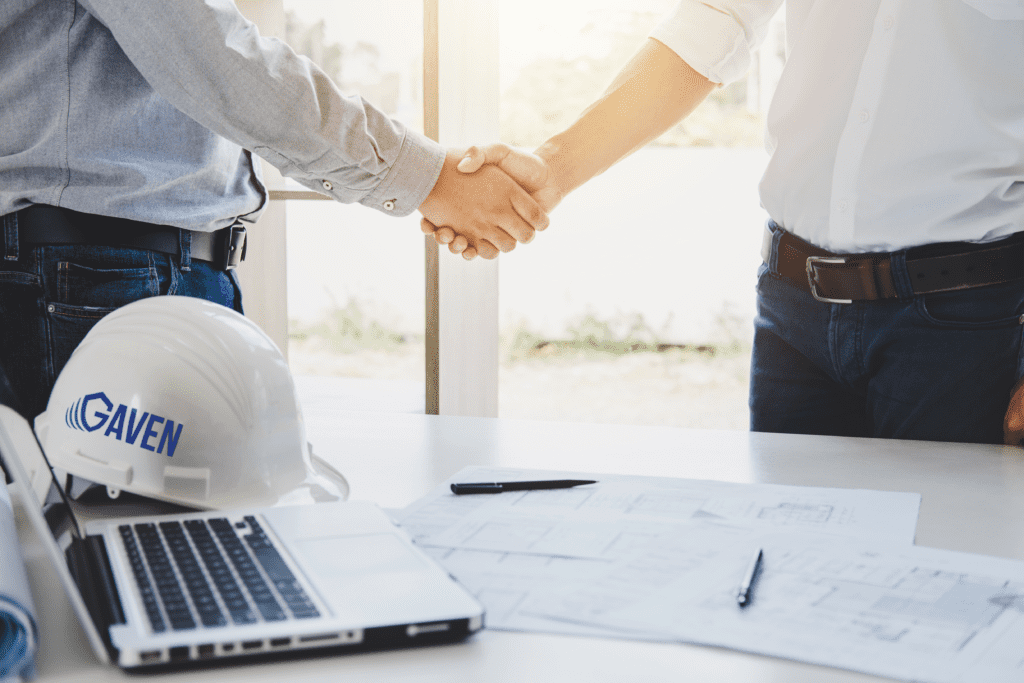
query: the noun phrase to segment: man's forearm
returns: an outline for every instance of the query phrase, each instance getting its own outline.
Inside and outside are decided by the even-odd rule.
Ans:
[[[589,107],[572,126],[551,138],[539,147],[536,153],[548,163],[561,197],[568,193],[659,136],[695,109],[716,85],[690,67],[674,52],[656,40],[650,39],[622,70],[602,97]]]
[[[260,156],[300,183],[344,203],[357,201],[390,215],[405,216],[425,201],[444,161],[444,148],[407,128],[358,96],[345,96],[321,69],[280,41],[262,36],[239,12],[231,0],[178,0],[172,6],[158,0],[81,0],[86,10],[109,30],[129,60],[154,91],[189,118],[226,139]],[[147,130],[147,134],[172,134],[165,130]]]
[[[466,174],[478,173],[488,164],[495,164],[522,185],[544,211],[552,211],[565,195],[660,135],[696,108],[716,85],[688,65],[674,52],[657,40],[650,39],[638,53],[622,70],[602,97],[587,109],[573,125],[548,140],[532,155],[500,143],[470,148],[457,169]],[[439,243],[448,245],[451,251],[473,259],[478,251],[454,230],[426,220],[422,226],[425,233],[433,233]]]

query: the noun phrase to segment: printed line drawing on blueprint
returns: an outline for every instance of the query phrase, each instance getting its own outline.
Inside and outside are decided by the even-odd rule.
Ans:
[[[660,632],[639,618],[629,618],[655,596],[666,595],[673,607],[665,608],[666,615],[658,614],[659,618],[679,620],[681,613],[689,619],[696,613],[689,604],[703,601],[713,590],[717,599],[723,575],[730,588],[730,609],[736,610],[735,593],[742,567],[749,562],[751,548],[759,546],[764,534],[748,527],[710,523],[694,523],[680,529],[678,533],[664,536],[656,545],[593,569],[588,575],[570,585],[553,590],[538,590],[521,608],[524,614],[578,624],[612,627],[628,632]],[[678,634],[655,620],[663,636],[678,639]]]
[[[677,532],[680,525],[711,521],[759,528],[796,530],[913,541],[919,498],[916,494],[714,482],[662,478],[590,475],[601,479],[598,484],[571,490],[513,492],[484,496],[487,500],[468,507],[451,495],[439,495],[403,514],[400,522],[420,543],[449,547],[536,553],[557,556],[610,559],[645,547],[663,535]],[[446,508],[448,504],[459,507],[456,513]]]
[[[717,528],[714,538],[749,539],[757,529],[775,529],[778,520],[759,519],[759,513],[786,504],[827,504],[854,512],[837,524],[837,515],[794,521],[794,527],[830,532],[848,538],[869,537],[897,543],[912,543],[921,499],[918,494],[699,481],[646,477],[473,467],[462,471],[407,508],[396,512],[396,520],[411,537],[484,603],[490,628],[623,637],[620,628],[576,623],[525,613],[522,608],[540,594],[566,595],[597,577],[604,576],[615,563],[633,561],[647,579],[620,582],[606,604],[619,606],[639,598],[634,589],[661,584],[657,567],[641,566],[650,548],[672,547],[671,539],[684,537],[690,528]],[[572,490],[515,492],[492,495],[454,496],[447,487],[453,481],[506,481],[588,477],[600,483]],[[664,635],[632,632],[627,637],[664,640]],[[749,559],[749,551],[743,543],[738,553]],[[695,558],[695,567],[709,558]]]
[[[1017,605],[1024,592],[1024,584],[1001,578],[906,562],[871,552],[834,555],[811,549],[800,549],[787,552],[774,560],[777,567],[768,575],[762,589],[762,607],[757,616],[785,629],[788,622],[795,628],[842,631],[869,649],[876,643],[903,647],[921,653],[931,651],[937,658],[964,652],[973,642],[982,640],[1010,612],[1011,621],[1021,621],[1022,609]]]
[[[560,557],[614,559],[623,553],[646,547],[666,533],[670,533],[680,525],[621,521],[501,517],[462,526],[430,542],[443,546],[506,551]]]
[[[758,514],[758,519],[773,523],[780,526],[792,524],[826,524],[835,512],[834,506],[827,504],[811,504],[789,503],[784,502],[774,507],[763,508]]]
[[[586,627],[523,614],[520,609],[538,589],[565,590],[575,583],[608,570],[609,561],[553,557],[512,553],[458,549],[427,546],[425,552],[447,569],[486,607],[488,629],[565,633],[611,637],[618,637],[622,635],[618,630],[605,627]]]
[[[588,504],[595,492],[591,489],[584,488],[580,489],[557,489],[519,492],[515,495],[515,499],[509,504],[518,509],[523,509],[535,507],[546,508],[553,507],[571,509],[578,509]]]
[[[786,537],[775,535],[760,540],[766,548],[764,567],[751,607],[739,610],[735,601],[735,575],[743,564],[736,550],[723,552],[688,574],[681,561],[658,549],[645,559],[610,567],[604,576],[593,575],[563,596],[537,595],[520,610],[533,616],[576,621],[586,625],[638,630],[685,642],[720,646],[924,683],[998,683],[1024,680],[1024,562],[919,547],[858,549],[821,537]],[[666,575],[678,570],[674,581],[638,580],[637,570],[647,564]]]
[[[815,659],[851,669],[862,669],[867,661],[881,675],[924,681],[984,681],[988,683],[1024,680],[1024,563],[920,548],[909,549],[897,554],[873,551],[829,553],[814,549],[789,548],[776,562],[778,570],[766,573],[761,587],[763,608],[756,613],[752,612],[748,635],[755,636],[775,654],[796,657],[802,649],[781,641],[763,640],[766,632],[791,629],[806,636],[805,645],[816,651]],[[733,639],[745,629],[733,630]]]

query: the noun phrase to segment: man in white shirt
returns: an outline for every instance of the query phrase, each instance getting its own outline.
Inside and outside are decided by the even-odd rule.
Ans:
[[[789,0],[786,7],[788,59],[767,117],[767,148],[772,155],[760,186],[762,204],[770,216],[759,277],[750,395],[752,430],[998,443],[1012,387],[1024,371],[1024,0]],[[459,167],[470,173],[484,162],[497,163],[536,190],[534,195],[549,211],[569,192],[664,132],[696,107],[713,88],[741,77],[781,0],[682,0],[600,98],[569,128],[547,141],[531,155],[498,144],[474,151]],[[450,230],[437,230],[437,240],[471,259],[475,252]],[[722,278],[735,276],[725,254],[680,254],[680,258],[716,258],[722,262]]]

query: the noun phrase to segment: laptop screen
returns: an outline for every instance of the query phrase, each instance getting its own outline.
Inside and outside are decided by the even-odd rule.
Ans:
[[[1,414],[3,430],[7,437],[0,444],[0,456],[10,469],[25,506],[38,507],[40,516],[46,522],[48,530],[58,548],[64,553],[74,539],[81,539],[81,530],[68,497],[63,489],[57,485],[57,478],[39,446],[34,433],[20,416],[5,411]],[[19,468],[25,473],[20,482],[16,473]],[[33,495],[26,496],[23,488],[30,488]],[[65,480],[70,481],[69,475]]]
[[[74,540],[81,540],[81,530],[75,517],[70,503],[65,494],[54,482],[50,485],[45,498],[41,504],[41,512],[58,547],[62,552],[66,552]]]

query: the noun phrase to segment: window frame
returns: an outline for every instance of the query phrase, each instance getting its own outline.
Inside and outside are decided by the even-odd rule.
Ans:
[[[425,260],[426,414],[496,417],[498,413],[498,260],[477,259],[470,262],[442,251],[429,235],[424,238]],[[498,7],[497,0],[423,0],[424,43],[424,122],[426,135],[448,147],[462,147],[499,138]],[[245,298],[246,313],[287,353],[287,279],[285,202],[330,199],[314,192],[285,189],[283,177],[265,163],[265,178],[271,201],[259,223],[258,237],[250,243],[245,263],[237,270]],[[284,38],[283,0],[236,0],[240,11],[258,27],[262,35]]]

